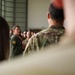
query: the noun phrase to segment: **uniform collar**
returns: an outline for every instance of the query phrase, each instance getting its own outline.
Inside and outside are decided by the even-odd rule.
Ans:
[[[60,26],[56,26],[52,25],[51,27],[50,25],[50,28],[55,29],[65,29],[64,26],[58,25]]]

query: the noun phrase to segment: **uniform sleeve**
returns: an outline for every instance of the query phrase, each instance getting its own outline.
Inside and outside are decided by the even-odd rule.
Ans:
[[[16,39],[17,38],[12,37],[10,41],[10,57],[12,57],[14,51],[12,50],[15,50],[16,44],[17,44]]]
[[[40,32],[36,34],[31,37],[28,42],[25,48],[23,55],[32,53],[32,52],[41,50],[42,48],[43,46],[44,48],[44,44],[47,40],[48,39],[44,37],[42,32]]]
[[[22,44],[20,40],[19,41],[17,37],[13,37],[10,42],[10,57],[12,57],[22,54],[23,52]]]
[[[15,46],[17,42],[16,43],[16,38],[12,38],[11,41],[11,45]]]
[[[31,53],[37,50],[39,50],[39,42],[38,37],[36,37],[35,35],[31,37],[28,42],[25,48],[23,55]]]

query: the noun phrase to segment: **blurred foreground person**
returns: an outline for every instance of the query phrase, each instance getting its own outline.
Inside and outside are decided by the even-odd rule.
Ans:
[[[9,57],[9,51],[10,53],[9,48],[9,39],[10,41],[9,34],[9,28],[8,24],[5,19],[0,16],[0,61],[7,60]]]
[[[52,2],[49,7],[48,15],[48,19],[49,27],[47,29],[43,30],[40,32],[32,36],[30,40],[28,42],[25,49],[24,54],[24,55],[28,53],[35,52],[33,51],[38,51],[47,46],[50,46],[56,44],[60,41],[61,36],[64,34],[65,30],[63,25],[64,19],[64,17],[63,8],[56,8],[58,7],[54,6],[54,3]]]
[[[75,75],[75,35],[72,33],[75,33],[75,25],[72,24],[75,24],[75,21],[72,21],[72,18],[69,17],[74,17],[75,19],[75,16],[71,14],[74,13],[75,13],[75,6],[75,0],[73,0],[74,1],[73,3],[72,1],[72,0],[68,0],[64,0],[64,4],[65,14],[66,16],[65,17],[67,21],[68,26],[66,32],[66,38],[68,39],[64,39],[60,45],[55,47],[56,48],[49,48],[46,50],[42,52],[28,56],[29,57],[20,58],[16,60],[12,61],[6,62],[0,65],[0,75]],[[70,8],[73,6],[74,4],[74,8]],[[72,26],[74,27],[71,27]],[[69,28],[70,27],[72,28]]]
[[[22,41],[20,36],[21,32],[20,27],[18,26],[14,26],[13,29],[13,36],[11,37],[10,44],[10,52],[11,50],[10,54],[11,52],[10,57],[14,57],[22,54],[24,50],[22,45]]]

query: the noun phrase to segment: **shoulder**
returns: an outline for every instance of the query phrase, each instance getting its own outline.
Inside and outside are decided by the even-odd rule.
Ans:
[[[27,44],[28,40],[26,39],[22,41],[22,44],[25,45]]]
[[[16,38],[17,36],[16,35],[12,35],[11,39],[12,38]]]
[[[54,28],[50,28],[49,33],[51,35],[57,35],[64,34],[65,33],[65,29],[59,29],[61,28],[58,29]]]
[[[44,35],[48,35],[54,31],[49,27],[33,35],[29,40],[30,41],[31,41],[37,38],[38,39],[44,40],[42,39],[46,36]]]
[[[35,40],[40,38],[43,37],[43,34],[46,30],[47,29],[43,30],[33,35],[28,41],[28,43],[36,42],[35,41]]]
[[[15,45],[17,42],[17,36],[13,35],[11,38],[10,43],[11,41],[11,44]]]
[[[36,37],[43,37],[44,35],[44,33],[48,33],[48,28],[45,29],[39,32],[32,36],[34,37],[31,38]]]
[[[11,40],[16,39],[19,37],[15,35],[14,34],[11,38]]]

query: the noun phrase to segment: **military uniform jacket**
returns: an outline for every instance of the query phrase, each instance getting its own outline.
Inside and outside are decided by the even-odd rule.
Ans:
[[[14,35],[11,37],[10,44],[10,52],[11,50],[10,54],[11,52],[10,57],[12,57],[22,54],[24,50],[23,50],[22,46],[22,42],[20,38],[18,36]]]
[[[30,53],[34,51],[38,51],[47,46],[48,46],[58,43],[58,42],[60,39],[60,37],[64,34],[64,30],[65,31],[63,26],[57,26],[59,27],[55,26],[50,26],[52,27],[49,27],[46,29],[39,32],[31,37],[28,42],[25,49],[23,54],[25,55],[26,54]]]

